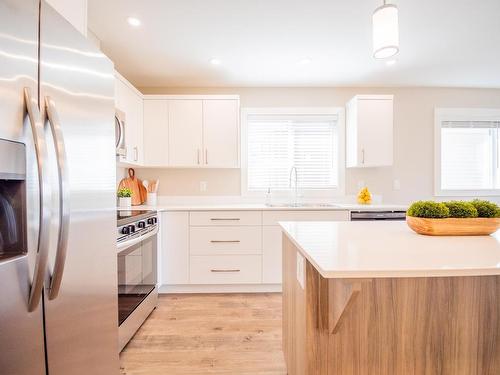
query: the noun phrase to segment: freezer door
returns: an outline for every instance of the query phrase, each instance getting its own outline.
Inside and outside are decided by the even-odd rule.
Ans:
[[[0,0],[0,138],[10,141],[2,141],[0,148],[0,319],[0,375],[41,375],[46,373],[45,366],[43,331],[43,315],[41,302],[36,304],[32,312],[28,312],[28,301],[31,289],[35,260],[37,256],[40,213],[40,206],[37,167],[33,137],[23,94],[24,88],[29,88],[36,106],[37,94],[38,0]]]
[[[45,324],[48,372],[52,375],[110,375],[119,373],[118,352],[116,230],[116,205],[115,190],[116,178],[114,108],[114,81],[113,66],[109,59],[88,41],[44,1],[42,0],[40,22],[40,87],[43,116],[46,120],[50,164],[53,178],[53,205],[54,219],[52,224],[51,249],[45,293]]]

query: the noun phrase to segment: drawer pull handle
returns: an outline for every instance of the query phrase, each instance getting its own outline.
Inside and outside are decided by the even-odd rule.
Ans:
[[[236,273],[241,271],[238,269],[211,269],[211,272],[214,273]]]
[[[239,218],[212,218],[209,220],[214,221],[238,221],[241,219]]]
[[[240,240],[212,240],[209,242],[214,243],[240,243]]]

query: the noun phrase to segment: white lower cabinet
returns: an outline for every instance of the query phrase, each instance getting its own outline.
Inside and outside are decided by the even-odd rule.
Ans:
[[[262,254],[262,226],[229,226],[227,227],[190,227],[190,255],[231,255],[254,254]]]
[[[171,285],[178,285],[189,284],[189,212],[161,212],[161,246],[162,252],[161,257],[161,270],[162,284]]]
[[[279,222],[290,221],[349,221],[349,211],[295,211],[292,210],[288,211],[263,211],[263,225],[263,284],[275,284],[282,283],[282,231]]]
[[[219,255],[215,256],[190,256],[190,278],[191,284],[257,284],[261,283],[262,273],[261,269],[262,257],[258,255]]]
[[[190,291],[203,292],[202,285],[223,285],[230,286],[260,284],[265,289],[282,283],[282,232],[279,222],[284,221],[349,221],[349,211],[299,211],[295,210],[271,211],[250,211],[203,211],[181,212],[163,212],[161,216],[161,264],[162,284],[166,286],[191,286]]]
[[[274,225],[275,226],[279,226],[279,222],[292,221],[349,221],[349,211],[345,210],[325,211],[327,210],[315,211],[296,211],[290,210],[284,211],[264,211],[262,221],[264,226]]]
[[[262,284],[262,227],[261,223],[262,213],[258,211],[199,211],[190,213],[190,241],[189,245],[190,259],[190,284]]]
[[[280,226],[263,226],[263,273],[262,271],[263,278],[263,283],[268,284],[277,284],[282,283],[282,231]]]
[[[199,211],[190,213],[190,226],[245,226],[249,225],[254,226],[260,226],[262,223],[262,211]]]

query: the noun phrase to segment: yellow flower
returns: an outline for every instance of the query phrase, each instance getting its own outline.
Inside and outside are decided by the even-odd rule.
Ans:
[[[370,192],[366,186],[359,191],[357,199],[359,204],[370,204],[372,200],[372,197]]]

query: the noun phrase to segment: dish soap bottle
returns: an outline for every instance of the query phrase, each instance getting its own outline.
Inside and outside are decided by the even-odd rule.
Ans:
[[[266,193],[265,202],[266,206],[270,206],[272,203],[272,198],[271,189],[269,186]]]

